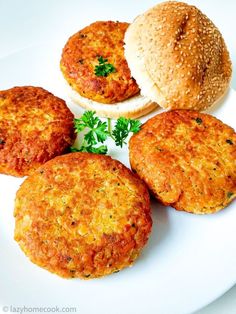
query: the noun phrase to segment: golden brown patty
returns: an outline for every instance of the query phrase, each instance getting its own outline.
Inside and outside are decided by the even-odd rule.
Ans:
[[[182,210],[198,214],[214,213],[228,205],[236,196],[236,135],[233,129],[212,116],[188,110],[177,110],[160,114],[147,121],[142,127],[141,131],[132,137],[129,144],[131,166],[147,184],[156,197],[165,205],[170,205],[178,210]]]
[[[63,50],[61,61],[61,69],[64,76],[67,81],[80,95],[98,102],[110,104],[124,100],[138,93],[139,89],[135,81],[131,76],[124,54],[123,41],[125,32],[129,24],[125,23],[108,21],[104,22],[99,21],[92,24],[86,27],[77,33],[70,37]],[[116,68],[116,73],[111,73],[106,77],[100,77],[95,75],[95,66],[99,64],[98,59],[100,55]]]
[[[33,172],[36,168],[50,159],[65,152],[72,143],[75,137],[73,127],[73,115],[67,107],[65,102],[61,99],[53,95],[47,91],[39,87],[23,86],[25,87],[16,87],[6,90],[0,92],[0,173],[8,174],[16,176],[23,176],[28,175]]]
[[[15,239],[28,257],[36,264],[63,277],[94,278],[110,274],[132,264],[147,241],[151,228],[152,223],[150,213],[149,195],[146,186],[132,172],[119,162],[107,156],[84,153],[74,153],[55,158],[38,169],[32,176],[28,177],[17,192],[15,204]]]

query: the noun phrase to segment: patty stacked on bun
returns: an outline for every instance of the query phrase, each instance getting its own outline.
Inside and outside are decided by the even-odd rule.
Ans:
[[[60,64],[63,75],[71,87],[70,92],[71,98],[83,108],[96,111],[98,115],[108,117],[117,118],[121,116],[130,117],[139,117],[151,111],[158,105],[150,101],[149,98],[139,95],[139,88],[135,80],[131,75],[129,68],[124,56],[123,39],[127,28],[130,24],[126,23],[109,21],[98,21],[84,28],[69,38],[63,50]]]

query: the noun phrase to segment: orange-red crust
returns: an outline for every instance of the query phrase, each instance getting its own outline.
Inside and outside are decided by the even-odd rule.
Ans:
[[[129,98],[140,91],[135,81],[132,77],[126,61],[124,55],[123,41],[125,32],[129,24],[127,23],[108,21],[100,21],[91,24],[70,37],[63,50],[60,64],[63,75],[72,88],[82,96],[93,100],[102,103],[112,104]],[[99,55],[108,60],[108,63],[112,64],[115,68],[117,72],[109,74],[107,77],[99,77],[94,74],[95,66],[99,64],[98,59]]]
[[[0,91],[0,173],[16,176],[23,176],[28,175],[33,172],[36,168],[50,159],[65,152],[73,143],[75,136],[73,126],[73,115],[67,107],[64,101],[45,90],[39,87],[26,86],[22,87],[15,87],[4,91]]]
[[[176,209],[198,214],[213,213],[219,211],[230,203],[236,196],[236,135],[233,129],[214,117],[210,115],[188,110],[174,110],[157,115],[144,124],[140,132],[132,136],[129,144],[130,152],[130,162],[132,167],[145,182],[156,197],[165,205],[170,205]]]
[[[14,213],[16,221],[15,232],[15,238],[26,255],[36,264],[58,275],[66,278],[79,277],[83,279],[92,278],[108,275],[132,264],[147,241],[151,230],[152,222],[150,215],[150,203],[147,188],[141,180],[122,164],[108,156],[85,153],[74,153],[55,158],[36,170],[34,174],[27,178],[17,192]]]

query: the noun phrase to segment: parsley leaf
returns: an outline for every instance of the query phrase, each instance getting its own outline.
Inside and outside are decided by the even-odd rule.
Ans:
[[[129,119],[130,127],[130,132],[135,133],[136,133],[140,130],[141,126],[141,122],[139,120],[135,120]]]
[[[71,152],[87,152],[99,154],[106,154],[108,150],[106,145],[102,145],[98,147],[94,147],[91,145],[87,145],[89,146],[82,146],[78,149],[79,148],[72,147],[70,148]]]
[[[99,154],[107,154],[108,149],[106,145],[102,145],[98,147],[89,147],[89,152]]]
[[[85,140],[89,143],[87,144],[93,145],[99,142],[103,143],[107,138],[109,136],[109,132],[107,130],[107,124],[106,122],[102,122],[99,118],[95,116],[95,111],[85,111],[83,115],[78,119],[74,119],[74,122],[75,130],[78,134],[86,128],[89,128],[90,130],[85,136]]]
[[[115,124],[115,128],[112,132],[113,137],[114,135],[116,145],[122,147],[124,142],[124,139],[126,139],[128,135],[128,123],[129,125],[128,119],[122,117],[118,119],[116,125]]]
[[[116,145],[122,147],[126,143],[125,141],[130,133],[137,133],[140,129],[141,124],[139,120],[125,119],[127,118],[122,117],[117,120],[113,132],[112,129],[111,119],[108,118],[108,122],[103,122],[96,116],[94,111],[85,111],[83,115],[78,119],[74,119],[74,125],[76,133],[85,132],[82,143],[80,148],[71,147],[71,152],[88,152],[100,154],[106,154],[108,150],[107,145],[95,146],[99,143],[104,143],[109,137],[114,140]]]
[[[99,121],[95,129],[94,130],[95,133],[97,137],[98,142],[99,142],[103,143],[107,138],[109,134],[107,130],[107,124],[108,123]]]
[[[136,120],[129,119],[122,117],[120,117],[117,121],[117,122],[113,131],[112,132],[115,142],[117,146],[123,147],[123,144],[126,144],[125,140],[126,140],[130,132],[135,133],[137,133],[140,129],[141,124],[140,121]]]
[[[95,66],[95,70],[94,72],[96,76],[100,76],[107,77],[108,75],[108,74],[116,72],[116,70],[114,66],[112,64],[108,63],[108,59],[104,59],[101,55],[98,59],[99,65],[97,65]]]
[[[70,152],[74,153],[75,152],[80,152],[80,149],[77,148],[73,146],[70,147]]]
[[[81,132],[85,127],[94,128],[97,123],[98,123],[99,119],[98,117],[95,117],[95,111],[85,111],[83,115],[78,119],[74,119],[75,127],[77,133]]]

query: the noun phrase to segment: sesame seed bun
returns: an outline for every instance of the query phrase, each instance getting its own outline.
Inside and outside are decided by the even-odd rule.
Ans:
[[[105,117],[112,118],[116,119],[120,117],[133,118],[138,118],[147,114],[157,108],[159,106],[154,102],[150,101],[148,98],[143,96],[139,94],[128,99],[114,104],[103,104],[84,97],[83,97],[74,90],[70,89],[69,93],[68,93],[73,102],[77,103],[82,107],[87,110],[91,110],[96,111],[96,114],[101,117]]]
[[[232,72],[232,68],[230,58],[224,41],[221,34],[215,25],[197,8],[181,2],[164,2],[152,8],[143,14],[137,17],[134,22],[130,25],[125,35],[125,55],[132,75],[136,80],[139,85],[142,94],[148,97],[153,101],[157,102],[161,107],[171,109],[188,109],[203,110],[209,107],[217,101],[225,92],[228,88]]]

